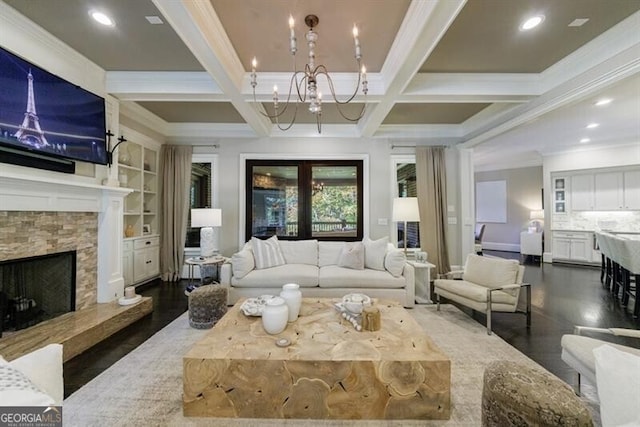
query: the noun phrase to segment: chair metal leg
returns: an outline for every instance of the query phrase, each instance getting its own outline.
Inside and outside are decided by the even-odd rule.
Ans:
[[[527,286],[526,287],[526,322],[527,328],[530,328],[531,324],[531,286],[529,285]]]
[[[580,373],[576,372],[576,382],[574,387],[574,391],[576,394],[576,395],[580,396],[581,392],[581,377]]]
[[[437,311],[440,311],[440,295],[438,294],[436,294],[437,302]]]

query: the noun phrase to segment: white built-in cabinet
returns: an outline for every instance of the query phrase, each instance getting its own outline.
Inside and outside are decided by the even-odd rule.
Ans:
[[[121,187],[125,187],[133,190],[125,197],[123,224],[125,233],[123,251],[123,274],[126,286],[138,284],[158,277],[160,273],[159,260],[159,218],[158,214],[159,204],[159,188],[160,180],[158,176],[159,164],[159,145],[145,136],[133,130],[124,127],[120,130],[128,140],[120,145],[117,150],[118,179]]]
[[[623,174],[619,172],[608,172],[606,173],[596,173],[594,176],[594,210],[619,210],[624,208],[623,195]]]

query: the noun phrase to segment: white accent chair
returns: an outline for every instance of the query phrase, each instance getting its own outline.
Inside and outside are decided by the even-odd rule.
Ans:
[[[574,389],[576,394],[580,395],[580,390],[581,376],[585,376],[595,387],[596,383],[596,364],[593,350],[603,345],[607,344],[621,351],[640,356],[640,349],[613,343],[609,341],[602,340],[583,335],[584,333],[591,334],[603,334],[611,336],[640,338],[640,330],[617,328],[598,328],[582,326],[576,326],[574,330],[574,334],[567,334],[562,336],[561,343],[562,350],[561,359],[577,372],[577,379]]]
[[[531,324],[531,297],[530,284],[523,282],[525,268],[519,264],[517,260],[508,260],[469,254],[465,264],[464,270],[447,273],[445,277],[454,277],[462,272],[462,280],[450,278],[439,278],[434,281],[434,292],[437,297],[438,311],[440,307],[441,296],[477,311],[485,312],[487,317],[487,333],[491,336],[491,312],[505,312],[526,314],[527,329]],[[526,311],[518,311],[518,305],[521,288],[526,289]]]

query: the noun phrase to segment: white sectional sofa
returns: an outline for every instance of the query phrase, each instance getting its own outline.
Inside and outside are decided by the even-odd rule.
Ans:
[[[266,294],[278,295],[284,283],[298,283],[304,297],[340,297],[353,292],[363,293],[371,297],[396,300],[406,307],[413,307],[415,303],[415,279],[413,266],[407,263],[402,250],[396,249],[384,239],[373,241],[366,239],[362,242],[343,242],[310,240],[292,241],[277,240],[272,237],[270,243],[276,242],[284,260],[283,264],[266,268],[257,268],[261,263],[257,258],[252,246],[261,242],[250,241],[226,263],[222,265],[220,277],[221,284],[228,286],[229,304],[234,304],[238,299]],[[345,252],[359,243],[364,247],[364,268],[354,267],[345,267]]]

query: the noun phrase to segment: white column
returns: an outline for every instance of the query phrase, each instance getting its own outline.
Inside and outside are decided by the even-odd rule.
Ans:
[[[460,234],[460,245],[462,257],[463,264],[468,254],[474,252],[474,247],[475,239],[474,235],[475,227],[475,183],[473,161],[473,149],[462,149],[458,149],[459,168],[460,200],[460,211],[461,215]]]
[[[103,189],[102,208],[98,215],[98,264],[97,303],[104,303],[116,300],[124,295],[123,258],[123,215],[124,197],[132,190],[114,187]]]

